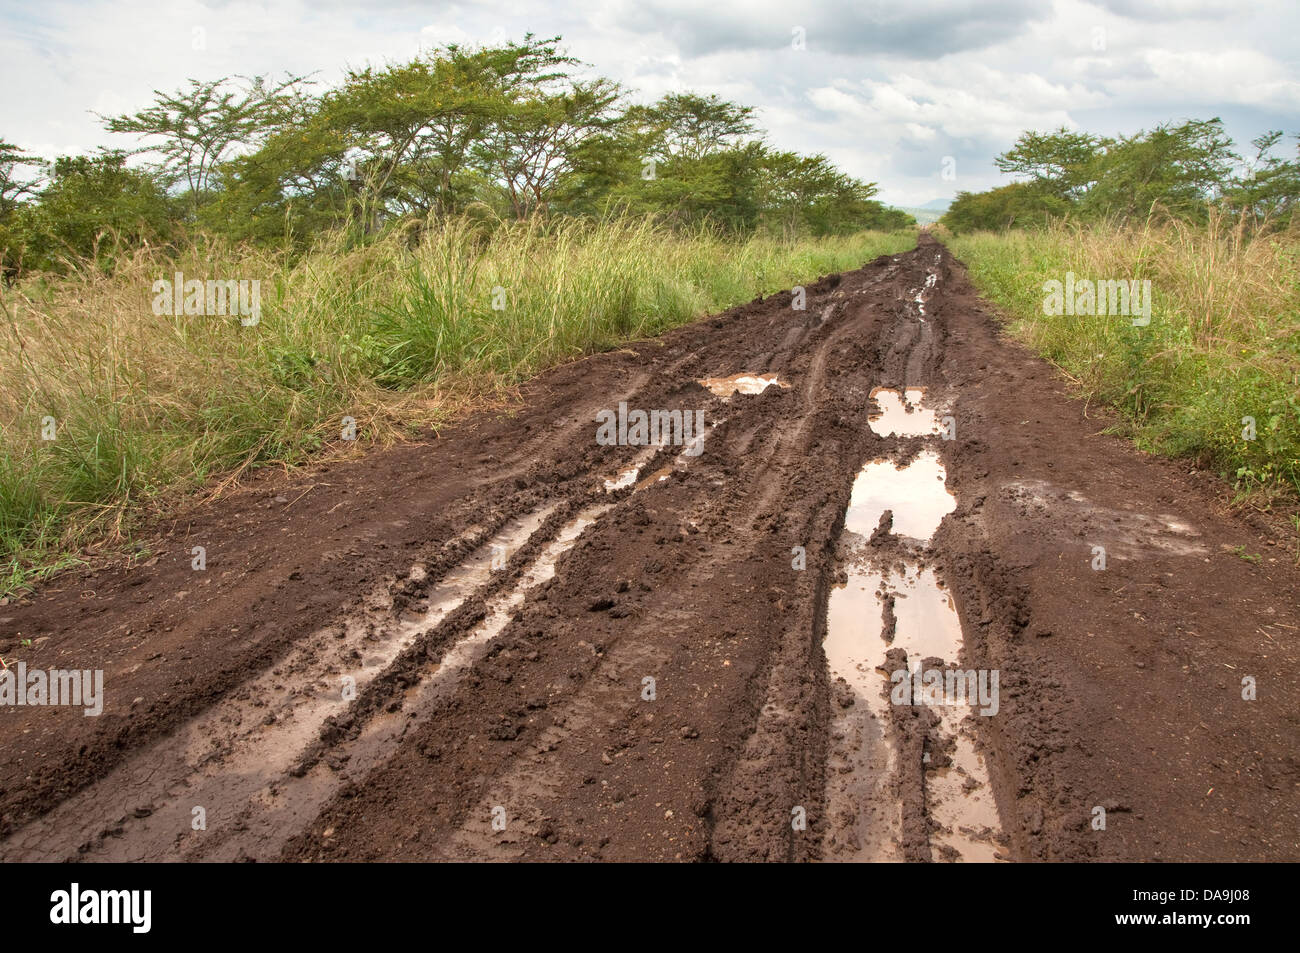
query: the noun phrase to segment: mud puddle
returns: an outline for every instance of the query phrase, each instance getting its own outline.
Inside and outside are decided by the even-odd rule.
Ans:
[[[407,702],[418,709],[440,694],[450,681],[465,671],[481,656],[490,642],[503,631],[529,590],[553,578],[558,559],[571,548],[580,535],[610,508],[612,504],[599,504],[583,510],[561,528],[555,537],[523,573],[519,581],[512,589],[490,601],[483,621],[443,655],[442,660],[433,667],[429,676],[407,693]]]
[[[826,857],[833,860],[886,861],[904,859],[904,830],[929,830],[929,852],[934,860],[990,861],[996,859],[1000,827],[985,764],[966,723],[973,699],[943,695],[926,699],[936,717],[937,757],[926,750],[922,768],[924,783],[919,797],[908,798],[900,776],[902,748],[895,734],[893,704],[922,704],[894,690],[904,681],[910,686],[931,670],[958,665],[962,646],[961,626],[953,598],[933,568],[922,564],[922,552],[957,501],[945,487],[946,473],[937,453],[924,449],[903,467],[885,458],[868,462],[855,480],[840,542],[843,577],[830,593],[824,649],[837,702],[834,709],[827,798],[832,821],[826,843]],[[870,425],[878,432],[925,435],[908,416],[924,421],[920,390],[892,391],[873,391],[883,411]],[[908,824],[908,812],[924,814],[924,824]],[[899,649],[906,653],[906,669],[899,663]]]
[[[706,439],[710,433],[724,422],[725,418],[708,421],[703,432],[692,437],[678,448],[671,461],[643,477],[642,473],[662,449],[670,445],[663,440],[639,451],[631,463],[621,468],[615,475],[603,478],[603,488],[606,493],[613,493],[634,485],[637,493],[648,487],[667,480],[675,473],[684,472],[689,465],[689,461],[700,456],[703,452]]]
[[[891,515],[891,532],[923,543],[929,540],[945,515],[955,509],[955,499],[946,489],[944,482],[946,474],[937,454],[929,450],[920,452],[907,466],[900,467],[891,460],[874,460],[865,465],[855,480],[845,521],[846,532],[868,537],[876,530],[882,516],[888,510]]]
[[[670,464],[653,472],[640,482],[639,488],[644,488],[669,479],[675,471],[675,466]]]
[[[930,294],[938,283],[939,276],[937,272],[929,271],[926,276],[922,287],[914,290],[913,302],[917,307],[918,316],[923,323],[925,320],[925,305],[930,298]],[[936,256],[935,265],[939,264],[942,256]]]
[[[779,380],[778,374],[758,374],[743,373],[727,377],[705,378],[696,382],[716,396],[726,399],[737,393],[744,395],[753,395],[761,393],[769,387],[774,385],[783,388],[789,388],[789,384]]]
[[[937,411],[924,405],[925,388],[907,388],[902,391],[890,388],[874,388],[870,395],[880,408],[879,412],[869,415],[869,426],[879,436],[928,436],[940,433],[940,425]]]
[[[954,664],[961,645],[961,631],[952,597],[932,569],[909,564],[898,570],[876,570],[863,558],[848,573],[848,582],[834,587],[828,612],[829,632],[826,644],[828,655],[845,640],[845,634],[858,627],[863,633],[853,635],[853,641],[864,643],[867,649],[877,648],[865,635],[878,636],[883,644],[878,654],[861,660],[863,664],[883,664],[883,649],[894,647],[905,649],[909,659],[938,658]]]
[[[640,472],[641,466],[629,466],[620,470],[616,476],[604,479],[603,484],[605,492],[614,492],[632,485],[636,483]]]
[[[1001,823],[988,778],[988,769],[984,759],[960,718],[961,710],[950,706],[939,708],[942,730],[954,740],[950,766],[939,767],[932,763],[926,765],[926,785],[927,811],[940,827],[930,835],[935,860],[951,860],[969,862],[993,862],[1007,860],[1005,852],[999,851]]]
[[[612,493],[636,484],[644,467],[653,460],[655,456],[665,444],[661,441],[642,448],[635,455],[630,463],[620,468],[616,474],[603,478],[603,488],[606,493]]]
[[[646,463],[625,467],[613,478],[604,479],[604,488],[606,493],[612,493],[634,485],[637,492],[657,483],[669,479],[672,474],[686,467],[680,456],[677,460],[660,467],[645,477],[640,476]],[[647,461],[652,455],[647,455]]]

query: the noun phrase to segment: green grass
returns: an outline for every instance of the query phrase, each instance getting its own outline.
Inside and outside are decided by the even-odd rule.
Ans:
[[[68,563],[87,541],[126,536],[143,508],[169,506],[176,496],[204,485],[216,493],[248,467],[297,463],[322,448],[351,449],[340,440],[345,415],[355,419],[360,443],[398,439],[416,425],[438,425],[558,363],[654,335],[700,316],[913,246],[915,232],[875,233],[791,243],[762,239],[734,243],[710,234],[678,235],[644,219],[506,224],[491,228],[456,220],[350,247],[342,235],[324,235],[314,252],[292,261],[276,253],[199,241],[170,258],[150,249],[117,260],[109,270],[87,261],[71,278],[29,281],[0,295],[0,587],[7,592]],[[152,283],[179,270],[188,278],[261,280],[261,323],[245,328],[236,317],[154,315]],[[57,423],[55,440],[40,438],[46,416]]]
[[[1012,332],[1063,369],[1089,398],[1120,409],[1125,423],[1122,429],[1146,450],[1190,458],[1221,473],[1257,505],[1267,505],[1280,494],[1292,502],[1300,484],[1300,240],[1295,233],[1261,237],[1251,241],[1213,221],[1207,226],[1172,225],[1134,229],[1102,226],[944,236],[952,251],[968,265],[974,284],[1009,316]],[[1124,316],[1050,316],[1043,313],[1044,281],[1063,281],[1068,271],[1078,278],[1151,280],[1153,303],[1150,325],[1137,328]],[[1247,430],[1246,417],[1255,419],[1253,440]]]

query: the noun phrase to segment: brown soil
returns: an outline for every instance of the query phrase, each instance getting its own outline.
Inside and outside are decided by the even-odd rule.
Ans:
[[[850,819],[827,812],[830,772],[847,773],[889,815],[900,860],[957,859],[935,811],[935,764],[951,764],[952,741],[926,706],[895,708],[887,722],[895,776],[875,779],[834,753],[833,712],[851,702],[826,674],[828,596],[843,572],[840,539],[854,477],[870,459],[910,460],[924,444],[940,454],[957,506],[917,558],[943,578],[963,625],[962,665],[1000,672],[1000,711],[964,722],[984,761],[1000,821],[998,856],[1014,860],[1299,860],[1300,580],[1288,543],[1226,508],[1220,483],[1102,433],[1110,422],[1069,396],[1052,368],[1007,340],[946,250],[924,235],[916,250],[810,286],[804,312],[780,293],[628,349],[563,366],[529,383],[513,411],[476,414],[431,440],[290,474],[264,474],[225,499],[178,515],[145,540],[157,558],[140,566],[63,574],[33,596],[0,608],[0,654],[11,667],[103,669],[106,703],[99,718],[68,707],[0,707],[0,860],[405,860],[470,859],[825,860]],[[628,409],[702,410],[709,427],[702,451],[598,444],[595,415],[626,401]],[[917,387],[956,421],[956,438],[877,436],[869,426],[875,388]],[[774,373],[783,385],[723,399],[698,380]],[[865,543],[887,561],[902,551],[885,521]],[[608,493],[604,483],[636,463],[639,478]],[[206,547],[207,570],[191,569],[192,547]],[[1243,700],[1243,677],[1256,681],[1258,699]],[[1094,570],[1094,546],[1105,547],[1106,569]]]

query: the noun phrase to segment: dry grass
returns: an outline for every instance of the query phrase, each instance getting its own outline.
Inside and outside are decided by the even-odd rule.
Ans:
[[[126,532],[139,505],[206,484],[210,487],[250,466],[290,465],[328,445],[342,446],[343,418],[354,417],[360,441],[392,441],[410,427],[433,425],[561,361],[655,334],[707,313],[911,246],[914,233],[872,234],[789,244],[763,240],[735,243],[708,234],[676,235],[640,218],[598,222],[506,223],[492,229],[461,219],[349,248],[341,235],[325,235],[312,253],[293,261],[273,252],[200,241],[171,257],[151,248],[115,258],[111,266],[85,261],[65,280],[33,280],[3,292],[0,343],[0,591],[63,562],[88,538]],[[152,308],[154,281],[180,271],[188,278],[261,281],[261,323],[244,327],[237,316],[157,315]],[[57,439],[42,440],[43,419],[55,420]],[[504,309],[493,309],[495,288],[504,289]]]
[[[1252,238],[1217,216],[1201,227],[1179,222],[1128,229],[1105,225],[1062,225],[1043,230],[949,237],[950,248],[968,264],[975,283],[1013,317],[1013,331],[1067,372],[1087,394],[1122,409],[1139,444],[1162,453],[1191,456],[1236,481],[1242,491],[1266,500],[1281,489],[1292,495],[1300,485],[1300,236],[1295,231]],[[1154,302],[1150,326],[1134,327],[1126,317],[1044,315],[1044,281],[1063,280],[1068,271],[1081,278],[1151,281]],[[1245,417],[1255,420],[1255,439],[1248,439]]]

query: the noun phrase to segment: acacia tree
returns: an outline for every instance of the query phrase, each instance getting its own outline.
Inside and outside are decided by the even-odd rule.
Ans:
[[[1062,127],[1051,133],[1025,132],[1019,138],[1013,148],[995,158],[995,164],[1002,173],[1022,175],[1035,185],[1038,193],[1057,196],[1072,201],[1079,199],[1094,181],[1095,161],[1112,142],[1088,133],[1077,133]]]
[[[559,50],[559,38],[539,39],[529,33],[522,41],[491,47],[443,46],[404,62],[349,71],[341,85],[318,96],[303,92],[304,79],[194,82],[137,113],[104,120],[111,131],[141,137],[140,152],[160,156],[158,181],[188,193],[181,219],[235,239],[300,245],[322,230],[345,224],[371,233],[392,217],[460,214],[480,202],[518,219],[539,213],[594,214],[615,206],[690,227],[707,221],[735,233],[753,230],[764,214],[780,219],[787,234],[802,229],[843,230],[880,213],[871,187],[836,174],[823,157],[769,156],[749,107],[696,93],[673,93],[652,104],[622,110],[621,87],[607,78],[574,78],[578,61]]]
[[[192,214],[196,212],[215,187],[219,166],[236,147],[257,148],[272,131],[301,112],[303,100],[301,88],[306,78],[289,76],[282,81],[268,84],[265,78],[257,75],[240,87],[235,79],[227,78],[206,82],[190,79],[188,88],[169,94],[154,90],[155,104],[132,115],[102,118],[109,132],[132,134],[155,142],[136,149],[132,154],[153,153],[161,156],[160,167],[171,180],[185,182]]]
[[[836,191],[844,182],[845,177],[835,169],[824,155],[802,156],[792,152],[769,152],[765,157],[762,173],[764,206],[778,224],[784,237],[788,239],[798,235],[805,216],[815,201]]]
[[[753,228],[759,211],[758,177],[765,151],[761,143],[744,140],[759,132],[748,107],[692,93],[670,94],[652,105],[632,105],[574,151],[573,167],[560,187],[561,205],[570,212],[591,214],[614,206],[636,214],[658,214],[671,224],[694,226],[705,220],[731,230]]]
[[[316,188],[317,170],[345,164],[355,170],[353,193],[370,228],[387,215],[414,212],[452,214],[480,196],[489,172],[503,191],[509,189],[508,173],[529,181],[546,178],[546,169],[516,168],[503,152],[536,128],[525,120],[534,119],[535,103],[552,90],[567,91],[567,68],[577,62],[557,51],[558,38],[538,39],[529,33],[522,42],[497,47],[467,48],[452,44],[432,51],[408,63],[351,71],[340,88],[324,95],[296,138],[309,148],[299,148],[293,135],[270,142],[283,161],[297,152],[298,162],[278,162],[286,189],[295,187],[287,179],[295,175],[301,184]],[[588,104],[576,93],[568,105],[572,112]],[[495,133],[500,154],[484,151]]]
[[[648,152],[649,157],[665,160],[676,158],[698,160],[708,155],[735,148],[758,131],[751,108],[720,99],[717,95],[703,96],[690,92],[669,94],[650,106],[637,106],[628,110],[626,120],[639,132],[649,135],[652,144]]]
[[[24,203],[16,220],[16,229],[23,233],[25,266],[61,271],[66,259],[100,258],[101,247],[132,246],[150,240],[167,240],[172,230],[173,202],[151,171],[126,167],[126,154],[119,150],[105,150],[95,155],[61,157],[48,166],[48,182],[33,202]]]
[[[1191,120],[1177,125],[1167,124],[1108,143],[1105,151],[1091,162],[1094,182],[1080,202],[1081,213],[1093,217],[1113,217],[1123,221],[1148,214],[1157,207],[1178,217],[1199,218],[1205,216],[1208,202],[1221,196],[1230,183],[1231,168],[1239,158],[1232,150],[1232,141],[1223,131],[1221,120],[1215,118],[1202,121]]]
[[[504,189],[515,217],[522,219],[546,207],[552,191],[563,176],[574,170],[577,158],[584,143],[606,131],[615,121],[614,108],[620,96],[619,87],[609,79],[573,83],[570,88],[554,93],[535,88],[528,89],[515,96],[488,127],[474,147],[474,156],[480,168]]]
[[[1005,227],[1069,215],[1086,219],[1111,218],[1122,223],[1157,212],[1187,219],[1205,218],[1211,202],[1224,201],[1250,206],[1252,193],[1230,174],[1237,156],[1219,118],[1165,124],[1113,139],[1060,129],[1052,133],[1024,132],[1013,148],[994,159],[1001,171],[1021,175],[1027,180],[979,194],[962,193],[942,220],[952,228]],[[1284,195],[1297,185],[1284,163],[1265,164],[1265,177],[1259,195],[1271,189],[1269,201],[1289,209]],[[1276,138],[1263,137],[1254,143],[1265,152],[1277,142]]]
[[[417,60],[406,65],[350,72],[342,88],[326,95],[310,125],[336,134],[338,151],[351,151],[368,201],[376,211],[391,206],[435,207],[445,211],[455,205],[452,183],[465,164],[465,153],[492,111],[491,96],[475,73],[478,63],[451,50],[453,56]],[[436,182],[411,181],[411,176],[399,176],[399,170],[419,164]]]
[[[960,191],[941,220],[944,225],[957,233],[979,230],[999,230],[1045,224],[1051,219],[1065,216],[1071,209],[1070,202],[1035,183],[1016,182],[980,193]]]
[[[0,137],[0,272],[7,281],[17,273],[20,250],[14,247],[20,240],[13,232],[12,223],[23,199],[35,195],[39,187],[39,179],[20,177],[17,173],[18,168],[38,166],[38,160],[26,153],[15,145]]]
[[[1272,130],[1251,141],[1256,151],[1243,173],[1235,179],[1226,196],[1227,203],[1247,219],[1251,226],[1258,228],[1268,223],[1285,228],[1291,221],[1296,204],[1300,201],[1300,161],[1283,159],[1271,153],[1284,136],[1281,130]]]
[[[38,160],[10,142],[0,138],[0,225],[4,224],[10,217],[23,197],[34,195],[39,187],[38,180],[19,177],[15,171],[21,167],[34,167],[40,164]]]

